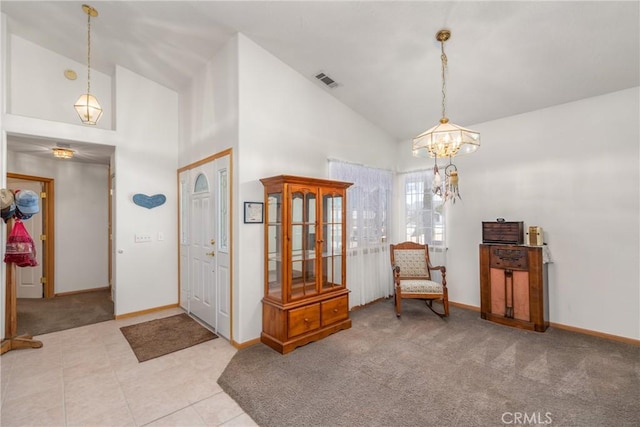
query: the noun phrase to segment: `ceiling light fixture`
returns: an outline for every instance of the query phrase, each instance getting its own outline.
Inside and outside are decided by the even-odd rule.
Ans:
[[[88,15],[87,36],[87,93],[80,96],[74,106],[83,123],[92,125],[96,125],[102,114],[102,109],[98,101],[94,96],[90,94],[91,47],[91,17],[97,17],[98,13],[96,9],[88,5],[82,5],[82,10]]]
[[[459,154],[465,154],[475,152],[480,145],[480,134],[472,130],[450,123],[446,115],[446,82],[447,58],[444,49],[444,44],[451,36],[451,31],[444,29],[436,33],[436,38],[441,44],[442,80],[442,117],[439,124],[417,136],[413,140],[412,149],[414,157],[427,157],[434,158],[453,157]]]
[[[58,147],[54,147],[53,149],[52,147],[54,157],[61,159],[69,159],[73,158],[75,151],[67,148]]]

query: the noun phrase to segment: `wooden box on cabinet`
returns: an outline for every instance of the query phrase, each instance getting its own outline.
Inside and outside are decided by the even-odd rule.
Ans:
[[[507,325],[540,332],[544,332],[549,327],[548,314],[548,291],[547,266],[543,261],[542,248],[520,245],[480,244],[480,251],[481,318]]]
[[[264,269],[265,285],[263,302],[263,329],[260,340],[278,352],[287,353],[302,345],[321,339],[337,331],[351,327],[348,308],[348,291],[346,287],[346,190],[351,183],[320,179],[282,175],[261,179],[265,192],[265,262]]]
[[[515,245],[524,243],[524,223],[520,221],[521,222],[482,222],[482,242],[486,243],[511,244]]]

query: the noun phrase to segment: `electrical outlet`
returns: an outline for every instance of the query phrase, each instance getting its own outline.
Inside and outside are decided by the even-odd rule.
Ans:
[[[152,240],[151,235],[147,234],[135,234],[135,243],[140,243],[151,242]]]

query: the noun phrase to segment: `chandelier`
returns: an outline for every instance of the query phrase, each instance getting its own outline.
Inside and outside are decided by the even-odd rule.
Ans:
[[[449,122],[449,120],[446,115],[446,83],[447,57],[444,50],[444,44],[451,36],[451,31],[444,29],[436,33],[436,38],[441,44],[442,80],[442,117],[437,125],[431,128],[419,135],[413,138],[412,148],[413,156],[418,157],[442,158],[451,157],[461,154],[473,153],[480,146],[480,133]]]
[[[96,97],[90,94],[90,81],[91,59],[91,17],[97,17],[98,13],[96,9],[88,5],[82,5],[82,10],[88,15],[87,34],[87,93],[81,95],[74,105],[74,106],[83,124],[96,125],[102,114],[102,109]]]

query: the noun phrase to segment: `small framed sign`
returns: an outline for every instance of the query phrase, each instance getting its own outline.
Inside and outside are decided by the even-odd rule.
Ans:
[[[261,202],[244,202],[244,223],[263,223],[264,214],[263,210],[264,204]]]

